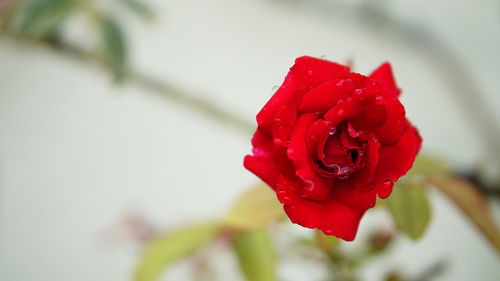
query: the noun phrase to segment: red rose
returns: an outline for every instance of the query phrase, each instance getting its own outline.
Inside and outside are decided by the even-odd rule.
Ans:
[[[421,145],[421,139],[417,131],[405,117],[405,110],[398,98],[400,91],[397,87],[389,63],[384,63],[368,77],[350,71],[348,67],[328,61],[305,56],[297,59],[281,86],[257,115],[258,128],[252,139],[253,155],[245,156],[244,165],[274,189],[280,202],[284,204],[284,209],[291,221],[309,228],[317,228],[328,234],[350,241],[354,239],[361,218],[367,209],[375,205],[376,197],[385,198],[392,192],[393,183],[410,170]]]

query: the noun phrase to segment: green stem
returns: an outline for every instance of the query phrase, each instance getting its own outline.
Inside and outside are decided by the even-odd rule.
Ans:
[[[206,99],[203,99],[162,80],[157,79],[151,76],[132,71],[128,76],[128,82],[133,83],[151,92],[160,94],[170,100],[194,110],[201,113],[215,121],[225,124],[246,134],[250,133],[256,128],[253,124],[242,118],[234,113],[229,111]]]

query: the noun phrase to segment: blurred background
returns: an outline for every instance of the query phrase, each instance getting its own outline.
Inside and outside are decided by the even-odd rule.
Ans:
[[[0,280],[49,280],[53,281],[130,280],[141,249],[141,237],[156,229],[167,229],[194,221],[221,217],[239,195],[258,180],[242,167],[242,159],[250,150],[250,137],[255,115],[281,82],[297,56],[308,55],[340,62],[352,61],[355,72],[367,74],[384,61],[391,61],[399,85],[403,89],[402,100],[410,119],[419,128],[424,140],[423,151],[437,154],[449,160],[456,170],[482,183],[487,194],[497,194],[499,178],[500,68],[500,2],[493,0],[472,1],[348,0],[149,0],[128,9],[117,0],[83,1],[78,3],[104,12],[104,43],[84,8],[68,17],[54,34],[37,33],[40,23],[23,28],[29,38],[4,26],[0,38]],[[416,243],[402,236],[385,256],[361,269],[362,280],[381,280],[388,268],[398,268],[409,273],[419,272],[440,261],[445,261],[447,269],[434,280],[498,280],[500,276],[499,256],[447,199],[433,191],[431,198],[434,216],[423,238]],[[282,254],[278,272],[282,280],[324,280],[324,272],[312,263],[304,263]],[[232,252],[221,249],[212,264],[219,280],[242,280]],[[198,280],[187,274],[190,264],[182,262],[162,276],[162,280]],[[375,211],[368,213],[361,223],[360,236],[371,227],[384,223],[386,214]],[[5,24],[12,0],[1,0],[0,8]],[[500,205],[497,197],[491,196],[494,217],[499,221]],[[306,230],[290,224],[286,231],[298,232]],[[103,14],[94,13],[92,17],[103,18]],[[128,70],[134,75],[122,76]]]

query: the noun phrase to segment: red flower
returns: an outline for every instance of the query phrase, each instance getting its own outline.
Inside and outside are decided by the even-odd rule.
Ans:
[[[367,209],[375,205],[376,197],[385,198],[390,195],[394,183],[411,168],[421,145],[421,139],[417,131],[405,117],[405,110],[398,98],[400,91],[397,87],[389,63],[384,63],[368,77],[350,71],[348,67],[328,61],[305,56],[297,59],[281,86],[257,115],[258,128],[252,139],[253,155],[245,156],[244,165],[274,189],[291,221],[309,228],[317,228],[328,234],[350,241],[354,239],[361,218]]]

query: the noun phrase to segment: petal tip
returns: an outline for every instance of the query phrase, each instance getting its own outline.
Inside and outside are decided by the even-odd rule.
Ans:
[[[388,93],[393,96],[397,97],[400,95],[401,91],[397,86],[393,73],[391,64],[388,62],[384,62],[375,70],[368,77],[379,82]]]

